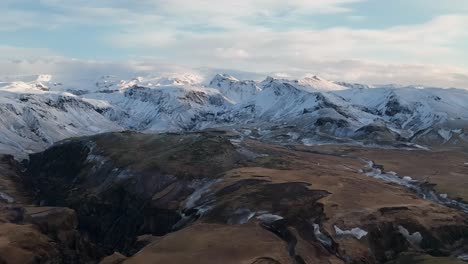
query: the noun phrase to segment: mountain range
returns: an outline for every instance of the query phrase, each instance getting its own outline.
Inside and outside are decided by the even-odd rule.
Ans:
[[[23,157],[27,154],[42,150],[56,142],[71,137],[90,135],[104,132],[130,130],[146,133],[184,131],[196,131],[215,128],[233,130],[250,137],[277,142],[297,142],[305,144],[342,143],[391,146],[405,146],[411,148],[425,148],[433,146],[465,147],[468,140],[468,91],[461,89],[448,89],[414,86],[353,84],[342,82],[332,82],[317,76],[313,76],[298,80],[281,79],[269,77],[263,80],[239,80],[228,74],[218,74],[208,82],[199,74],[183,73],[125,79],[109,75],[96,78],[65,78],[58,76],[47,75],[0,78],[0,152]]]

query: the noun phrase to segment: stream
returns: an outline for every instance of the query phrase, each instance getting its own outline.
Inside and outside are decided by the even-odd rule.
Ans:
[[[463,202],[450,199],[447,195],[443,194],[439,194],[433,190],[430,186],[428,186],[423,182],[411,179],[410,177],[406,177],[400,178],[396,173],[390,172],[384,172],[381,167],[376,164],[372,161],[364,160],[367,164],[368,172],[363,172],[367,176],[404,186],[418,194],[418,195],[424,199],[443,205],[460,210],[468,214],[468,204]]]

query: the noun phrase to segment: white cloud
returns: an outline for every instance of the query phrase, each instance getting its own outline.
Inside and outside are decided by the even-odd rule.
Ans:
[[[350,60],[342,61],[316,61],[311,63],[308,71],[297,70],[293,75],[297,77],[306,75],[307,72],[319,75],[332,80],[343,80],[348,82],[352,82],[372,84],[387,84],[420,85],[440,87],[451,87],[464,88],[468,89],[468,71],[467,69],[443,65],[419,64],[407,64],[393,63],[391,64],[374,61]]]
[[[31,60],[31,61],[39,59],[43,59],[45,58],[50,59],[59,56],[55,52],[49,49],[43,48],[25,48],[13,46],[4,45],[0,45],[0,60],[8,60],[12,61],[17,60]]]
[[[75,80],[82,78],[96,78],[105,75],[115,75],[123,79],[128,79],[143,75],[154,75],[174,73],[195,73],[200,74],[208,80],[213,77],[215,73],[229,73],[239,78],[255,79],[259,80],[269,75],[284,78],[300,78],[310,75],[318,75],[331,80],[353,82],[369,84],[386,84],[390,83],[405,84],[412,84],[441,87],[447,87],[468,88],[468,70],[449,66],[413,64],[387,64],[373,61],[351,60],[322,60],[309,61],[307,69],[291,69],[281,72],[261,72],[257,71],[247,72],[236,71],[236,69],[221,69],[161,63],[149,60],[136,60],[121,62],[71,60],[63,58],[49,58],[45,57],[34,60],[22,60],[10,61],[0,60],[0,76],[10,76],[48,74],[66,76]],[[229,64],[233,68],[236,64]]]
[[[215,51],[214,55],[219,58],[226,59],[247,59],[251,56],[250,55],[247,51],[243,50],[245,49],[228,48],[216,48]]]
[[[353,3],[365,1],[363,0],[291,0],[287,1],[267,0],[246,0],[230,1],[208,0],[191,1],[181,0],[148,0],[156,7],[161,8],[170,15],[183,16],[188,16],[193,19],[199,19],[205,21],[212,19],[221,21],[224,20],[241,20],[248,17],[257,16],[271,16],[280,13],[288,12],[294,14],[320,14],[350,12],[351,10],[347,5]]]
[[[464,65],[466,57],[466,50],[458,44],[465,42],[468,37],[468,32],[465,28],[468,23],[468,16],[451,15],[438,17],[424,24],[416,25],[392,27],[384,30],[374,30],[343,28],[330,28],[318,30],[292,30],[279,32],[265,29],[253,28],[232,31],[200,33],[162,32],[158,30],[117,35],[110,39],[110,44],[122,46],[132,49],[137,49],[143,52],[162,55],[162,59],[166,58],[179,63],[195,62],[202,61],[209,66],[229,65],[234,61],[239,68],[252,70],[259,69],[266,71],[283,71],[287,69],[307,69],[312,61],[323,60],[378,60],[384,62],[422,64],[420,63]]]
[[[28,0],[13,1],[9,0],[3,0],[0,6],[9,11],[4,12],[0,18],[0,31],[12,31],[25,28],[42,28],[51,29],[65,27],[73,25],[111,25],[131,28],[137,27],[154,28],[168,27],[175,28],[189,26],[212,25],[227,29],[237,28],[248,25],[248,18],[274,16],[279,13],[288,12],[292,15],[301,14],[321,14],[350,12],[349,4],[366,0],[291,0],[287,1],[267,0],[241,0],[235,1],[201,0],[194,1],[178,0],[141,0],[137,2],[128,0],[120,0],[116,1],[106,0],[95,1],[85,0],[42,0],[38,1]],[[43,8],[25,8],[31,4],[43,6]]]
[[[117,49],[124,54],[150,55],[161,61],[199,66],[220,67],[266,72],[303,73],[311,72],[326,75],[332,79],[367,82],[423,83],[444,86],[467,86],[467,72],[460,68],[444,66],[451,65],[468,68],[468,56],[464,44],[468,44],[468,15],[444,15],[422,24],[395,26],[382,29],[357,29],[345,27],[314,28],[313,25],[289,26],[275,28],[257,22],[272,21],[287,25],[290,19],[306,15],[311,17],[322,14],[338,14],[350,20],[366,19],[355,12],[350,4],[369,0],[246,0],[230,1],[208,0],[189,1],[183,0],[141,0],[137,2],[128,0],[38,0],[1,0],[0,7],[7,10],[0,18],[0,30],[7,35],[18,29],[31,28],[51,30],[73,28],[77,25],[99,25],[102,33],[100,41]],[[0,69],[0,74],[7,72],[34,72],[38,70],[59,71],[62,66],[78,65],[76,61],[67,65],[66,60],[50,62],[50,58],[56,58],[57,54],[47,49],[25,49],[9,46],[0,46],[0,59],[24,59]],[[421,12],[431,9],[442,9],[455,13],[467,12],[465,0],[452,0],[460,4],[459,11],[453,6],[445,2],[432,0],[398,0]],[[29,3],[45,5],[47,11],[39,11],[33,8],[18,8],[22,6],[27,7]],[[127,67],[128,63],[119,63],[120,67],[109,67],[119,71]],[[148,70],[155,69],[149,63],[144,65]],[[102,64],[94,62],[92,68]]]
[[[151,49],[166,47],[170,46],[177,42],[177,36],[174,32],[166,31],[155,31],[151,33],[147,32],[123,32],[119,34],[113,36],[107,37],[103,37],[103,41],[106,41],[108,45],[112,45],[121,48],[140,48],[151,47]]]
[[[38,26],[37,20],[39,22],[39,14],[34,12],[19,10],[8,10],[8,12],[2,12],[2,15],[0,17],[0,32],[4,31],[7,32],[12,32],[20,29],[27,28],[34,28]],[[43,28],[45,24],[39,23],[42,24]]]

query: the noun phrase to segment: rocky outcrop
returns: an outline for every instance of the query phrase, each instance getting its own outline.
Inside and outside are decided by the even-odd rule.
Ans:
[[[59,251],[50,240],[48,236],[40,232],[31,225],[25,225],[10,223],[2,223],[0,226],[0,237],[1,241],[0,246],[0,259],[1,263],[14,264],[52,263],[58,264],[63,262]]]
[[[354,138],[361,140],[364,142],[372,144],[372,143],[385,144],[391,145],[396,142],[401,142],[405,140],[401,136],[387,127],[383,124],[371,124],[366,126],[362,127],[356,131]]]
[[[62,263],[92,263],[101,257],[94,246],[77,231],[77,218],[74,210],[61,207],[44,207],[32,205],[29,195],[22,186],[20,165],[10,157],[2,157],[0,164],[0,179],[3,196],[8,195],[11,199],[0,202],[0,262],[9,264]]]

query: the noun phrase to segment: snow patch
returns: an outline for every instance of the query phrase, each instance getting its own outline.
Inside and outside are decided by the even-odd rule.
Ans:
[[[345,90],[349,88],[344,86],[343,86],[320,77],[315,75],[311,76],[308,76],[301,80],[298,80],[298,84],[311,89],[319,91],[336,91]]]
[[[300,136],[300,134],[295,132],[288,132],[287,135],[293,140],[298,140]]]
[[[374,163],[370,160],[367,165],[367,168],[372,169],[364,175],[371,177],[384,180],[388,182],[391,182],[411,188],[412,187],[409,182],[408,178],[404,179],[399,178],[398,176],[393,174],[383,173],[381,169],[376,167]]]
[[[276,215],[269,213],[264,213],[256,217],[258,219],[263,222],[267,224],[271,224],[276,221],[284,219],[282,216]]]
[[[463,253],[459,255],[458,254],[457,258],[463,261],[468,262],[468,253]]]
[[[452,131],[450,130],[444,129],[440,129],[439,128],[438,133],[445,141],[449,141],[452,137]]]
[[[408,182],[410,182],[414,180],[412,178],[408,176],[404,176],[403,179],[404,180]],[[395,175],[397,174],[392,174]]]
[[[252,130],[246,129],[245,129],[242,131],[243,135],[248,136],[250,136],[252,134]]]
[[[314,234],[317,240],[322,244],[329,247],[332,245],[332,240],[327,236],[323,234],[320,230],[320,226],[317,224],[313,224],[314,230]]]
[[[400,225],[399,224],[398,229],[399,233],[403,235],[407,240],[409,242],[413,245],[415,246],[419,246],[422,241],[423,237],[422,236],[419,232],[415,232],[412,234],[410,234],[408,230],[402,226]]]
[[[368,234],[368,232],[360,228],[354,228],[350,230],[343,230],[339,228],[339,227],[335,225],[334,228],[335,228],[335,232],[337,236],[345,236],[349,235],[354,237],[359,240]]]
[[[208,192],[213,185],[221,181],[223,179],[218,179],[216,180],[206,180],[194,181],[189,187],[194,189],[194,192],[186,199],[185,204],[185,208],[187,209],[191,209],[195,207],[197,202],[199,201],[204,194]]]
[[[3,192],[0,192],[0,200],[4,201],[8,203],[14,203],[15,201],[15,199],[9,195]]]
[[[231,214],[229,219],[228,220],[228,224],[233,225],[240,225],[248,223],[248,222],[251,218],[255,216],[256,213],[247,208],[239,208]]]

